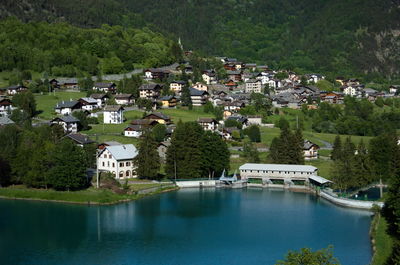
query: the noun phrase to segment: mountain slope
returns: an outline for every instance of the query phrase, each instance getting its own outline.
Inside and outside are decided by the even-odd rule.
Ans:
[[[300,71],[319,71],[334,75],[367,75],[372,78],[395,77],[400,75],[400,0],[394,0],[261,0],[155,0],[151,1],[139,0],[35,0],[3,0],[0,4],[0,17],[14,15],[25,20],[40,20],[55,21],[64,20],[83,27],[95,27],[104,23],[128,26],[147,26],[175,38],[181,37],[185,48],[199,50],[209,55],[222,55],[234,57],[248,62],[252,61]]]

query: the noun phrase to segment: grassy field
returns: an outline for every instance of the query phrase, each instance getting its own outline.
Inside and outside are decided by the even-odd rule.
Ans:
[[[31,199],[38,200],[43,200],[67,202],[76,203],[94,203],[103,204],[114,203],[125,200],[132,200],[137,199],[143,197],[138,195],[132,194],[133,195],[125,194],[118,194],[106,189],[100,189],[90,188],[85,190],[69,192],[39,189],[32,189],[21,187],[9,187],[7,188],[0,188],[0,197],[11,198]],[[129,185],[131,190],[136,191],[145,189],[152,188],[159,186],[161,192],[164,188],[160,184],[156,184],[153,183],[149,184],[137,184]]]
[[[37,109],[38,111],[42,111],[38,116],[41,118],[46,119],[50,119],[54,117],[56,115],[54,111],[54,108],[58,102],[72,100],[76,100],[87,95],[83,92],[66,92],[62,91],[60,92],[56,92],[55,95],[51,94],[42,95],[40,94],[35,94],[35,97],[37,105]]]
[[[321,147],[323,147],[326,145],[321,141],[325,141],[331,143],[329,144],[333,144],[336,134],[316,133],[317,132],[307,131],[303,131],[303,138],[311,141],[317,144]],[[262,129],[261,127],[261,138],[262,142],[267,144],[269,146],[271,143],[274,137],[278,137],[280,134],[280,129],[278,128],[267,128],[263,127]],[[364,143],[367,145],[372,137],[366,136],[356,136],[352,135],[354,136],[350,136],[353,143],[358,144],[363,138]],[[340,135],[340,136],[343,142],[348,136],[346,135]]]
[[[330,179],[331,179],[331,173],[330,173],[332,165],[332,160],[316,159],[318,160],[314,160],[306,161],[305,164],[314,166],[318,168],[318,175],[325,178]]]
[[[387,223],[385,219],[379,215],[375,215],[374,219],[372,223],[373,228],[372,232],[372,236],[375,241],[376,252],[375,253],[371,264],[374,265],[383,265],[391,253],[392,245],[392,241],[390,237],[386,232],[387,227]]]
[[[206,113],[204,112],[202,107],[194,107],[193,110],[183,109],[168,109],[160,110],[160,113],[161,112],[169,116],[170,116],[174,123],[177,123],[180,119],[184,122],[192,121],[196,121],[198,118],[205,117],[214,117],[214,115],[210,113]]]

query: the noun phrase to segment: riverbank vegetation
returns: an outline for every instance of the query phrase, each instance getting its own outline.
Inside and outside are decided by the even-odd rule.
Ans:
[[[373,258],[371,264],[374,265],[383,265],[389,257],[391,253],[392,245],[392,240],[387,232],[388,227],[387,222],[384,217],[382,217],[380,213],[376,213],[373,220],[371,224],[371,238],[373,246],[374,253]]]
[[[14,187],[0,188],[0,198],[15,199],[38,200],[85,204],[110,204],[138,199],[148,195],[159,193],[175,188],[172,186],[157,184],[135,184],[127,187],[133,192],[127,193],[117,193],[109,189],[103,188],[100,189],[90,188],[84,190],[72,191],[57,191],[50,189],[38,189],[28,188],[24,186]],[[141,191],[151,189],[148,193],[137,193]]]

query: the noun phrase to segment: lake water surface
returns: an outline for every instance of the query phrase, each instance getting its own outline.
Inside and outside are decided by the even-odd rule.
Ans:
[[[0,200],[0,264],[141,264],[145,265],[156,264],[275,264],[275,260],[282,259],[288,250],[306,247],[318,249],[333,245],[335,254],[344,265],[367,265],[371,258],[371,247],[368,233],[371,220],[370,213],[338,207],[312,195],[279,190],[268,190],[246,189],[242,190],[186,189],[154,196],[128,203],[111,206],[96,206],[68,205],[56,203]]]

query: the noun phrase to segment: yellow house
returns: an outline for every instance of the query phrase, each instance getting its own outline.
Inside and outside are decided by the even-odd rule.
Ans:
[[[162,108],[172,108],[176,107],[177,103],[177,98],[173,96],[167,96],[160,98],[160,99],[162,106]]]

